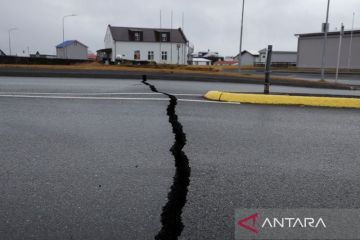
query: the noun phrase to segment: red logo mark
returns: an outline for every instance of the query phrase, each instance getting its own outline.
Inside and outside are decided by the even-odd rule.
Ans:
[[[243,219],[238,221],[238,225],[244,228],[249,231],[253,232],[254,233],[258,233],[258,230],[255,228],[258,215],[257,213],[256,213],[252,215]],[[244,224],[249,221],[252,220],[252,224],[251,226]]]

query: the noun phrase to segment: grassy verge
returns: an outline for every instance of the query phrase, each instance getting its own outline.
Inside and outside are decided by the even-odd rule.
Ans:
[[[3,68],[41,69],[52,70],[80,70],[103,71],[135,72],[139,72],[149,74],[153,73],[180,74],[201,75],[204,79],[208,76],[215,76],[219,78],[224,77],[229,77],[249,80],[253,80],[255,83],[259,83],[264,80],[264,76],[260,75],[223,71],[229,68],[229,66],[206,66],[164,65],[151,65],[145,66],[123,65],[105,65],[97,63],[83,63],[85,64],[63,65],[32,65],[10,64],[0,64],[0,69]],[[338,87],[342,89],[352,89],[348,85],[342,84],[337,84],[332,82],[320,81],[313,81],[303,80],[299,78],[291,78],[283,76],[272,77],[273,81],[279,83],[290,83],[298,85],[324,87]]]

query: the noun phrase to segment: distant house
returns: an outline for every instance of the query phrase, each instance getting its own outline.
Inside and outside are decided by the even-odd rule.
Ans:
[[[40,54],[40,52],[38,51],[34,54],[30,54],[30,58],[41,58],[54,59],[58,57],[56,55]]]
[[[195,58],[202,58],[206,59],[211,60],[211,65],[212,65],[216,62],[220,61],[224,61],[224,57],[222,56],[217,52],[213,52],[209,50],[206,52],[200,52],[192,54],[192,57]]]
[[[254,64],[258,61],[259,57],[259,52],[248,50],[243,50],[241,54],[241,66],[254,66]],[[234,60],[235,58],[238,62],[239,58],[239,54],[234,57]]]
[[[208,59],[202,58],[192,58],[192,65],[208,66],[212,64],[211,63],[212,61]]]
[[[0,48],[0,56],[6,56],[6,55]]]
[[[320,32],[315,33],[311,33],[295,34],[298,38],[298,53],[297,66],[303,68],[320,68],[322,64],[322,59],[324,39],[324,33]],[[342,40],[340,62],[340,68],[360,69],[360,55],[358,54],[360,51],[360,30],[348,31],[344,31]],[[327,45],[325,57],[326,63],[325,68],[337,68],[338,53],[341,31],[332,31],[328,33]],[[350,55],[350,47],[352,51]]]
[[[274,51],[272,52],[271,63],[272,65],[285,66],[296,66],[297,58],[297,52],[295,51]],[[267,55],[267,50],[266,48],[259,51],[259,57],[256,62],[256,65],[263,65],[266,63]]]
[[[56,46],[57,57],[61,59],[68,59],[87,60],[88,58],[88,47],[82,43],[76,40],[68,40]]]
[[[186,65],[188,62],[189,46],[188,41],[182,29],[145,28],[117,27],[108,25],[105,37],[105,49],[101,50],[109,56],[111,61],[119,60],[142,61],[152,61],[161,64],[182,64]]]

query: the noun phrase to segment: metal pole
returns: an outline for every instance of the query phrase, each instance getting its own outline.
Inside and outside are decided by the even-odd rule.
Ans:
[[[9,40],[9,56],[13,55],[12,54],[11,43],[11,32],[17,30],[17,28],[12,28],[8,30]]]
[[[243,30],[244,16],[245,0],[243,0],[242,9],[241,23],[240,40],[239,56],[238,61],[238,71],[241,72],[241,58],[242,50],[243,34]]]
[[[65,40],[65,18],[70,17],[74,17],[78,15],[75,14],[71,14],[63,16],[62,26],[63,28],[63,43]]]
[[[65,40],[65,35],[64,31],[65,33],[64,25],[65,15],[62,20],[62,28],[63,32],[62,30],[63,34],[63,41],[62,42],[66,41]]]
[[[326,18],[326,22],[324,28],[324,39],[322,55],[321,72],[321,80],[325,80],[325,73],[326,57],[327,39],[328,34],[329,22],[329,14],[330,4],[330,0],[328,0],[327,9]]]
[[[339,71],[341,58],[341,54],[342,40],[344,33],[344,26],[342,23],[340,33],[339,43],[338,52],[337,64],[336,73],[336,78],[335,82],[337,82],[339,77]]]
[[[348,64],[348,69],[350,72],[351,67],[352,53],[353,36],[354,27],[355,17],[355,12],[353,12],[352,28],[351,33],[350,42],[349,49]]]
[[[162,54],[162,45],[161,40],[162,42],[161,36],[161,32],[158,34],[160,35],[159,38],[160,42],[159,40],[159,56],[160,56],[159,60],[161,60],[158,62],[163,63]],[[160,13],[159,17],[160,21],[160,30],[162,27],[162,11],[160,8]]]
[[[173,45],[171,39],[172,32],[173,30],[172,31],[173,27],[173,10],[171,10],[171,25],[170,38],[171,54],[170,53],[171,60],[171,64],[173,64]]]
[[[10,34],[11,36],[11,31],[10,30],[8,31],[9,37],[9,55],[10,57],[12,53],[11,52],[11,38]]]
[[[185,19],[184,15],[184,11],[182,14],[182,30],[184,30],[184,17]]]
[[[264,94],[269,94],[270,92],[270,82],[271,64],[272,52],[273,46],[269,44],[267,52],[266,68],[265,75],[265,79]]]
[[[74,17],[78,15],[75,14],[71,14],[63,16],[62,22],[63,32],[63,41],[62,41],[64,44],[65,40],[65,18],[70,17]],[[65,48],[64,47],[64,52],[65,56],[64,56],[67,60],[67,53]]]

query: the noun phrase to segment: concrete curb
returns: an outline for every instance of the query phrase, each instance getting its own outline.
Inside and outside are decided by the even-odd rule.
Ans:
[[[17,77],[49,77],[72,78],[86,78],[109,79],[138,79],[143,75],[148,75],[148,79],[153,80],[178,80],[189,81],[212,82],[236,83],[253,84],[258,84],[263,85],[264,81],[261,77],[255,76],[233,76],[215,75],[203,73],[170,73],[158,72],[136,71],[130,71],[98,70],[64,69],[31,68],[13,67],[0,67],[0,76]],[[296,79],[272,78],[272,85],[301,87],[312,88],[330,89],[353,90],[360,88],[360,86],[355,86],[342,84],[338,84],[318,82]]]
[[[301,96],[279,95],[250,94],[244,93],[235,93],[216,91],[210,91],[203,96],[208,100],[228,102],[233,102],[253,104],[278,105],[289,105],[308,106],[321,107],[344,108],[351,108],[360,109],[360,98],[349,97],[313,96]]]

